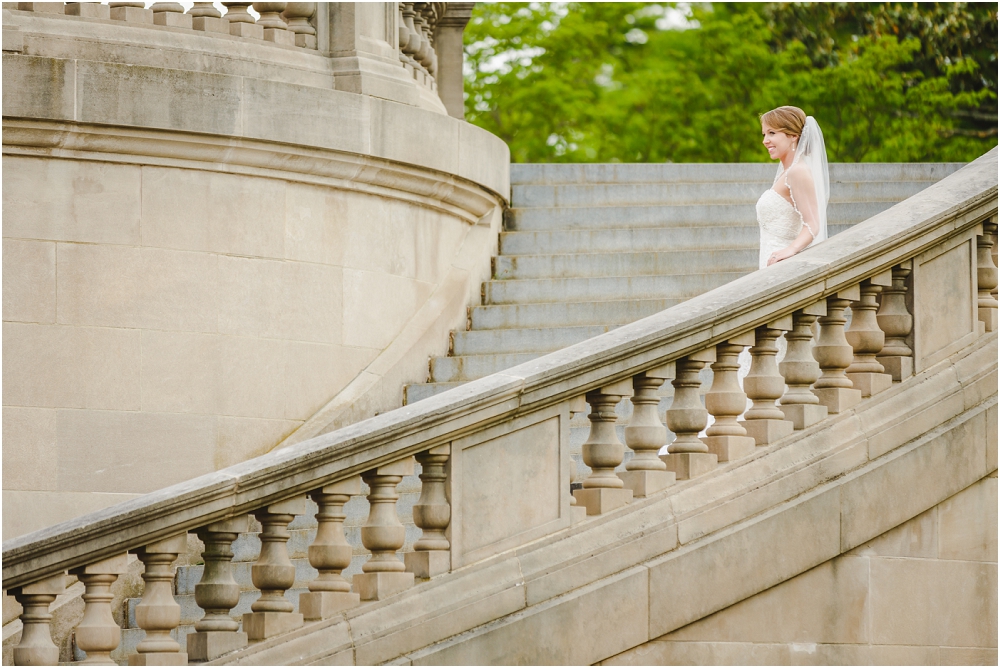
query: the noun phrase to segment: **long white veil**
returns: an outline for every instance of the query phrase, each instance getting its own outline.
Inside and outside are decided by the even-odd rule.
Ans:
[[[817,209],[819,221],[819,231],[812,243],[815,244],[828,238],[827,229],[827,208],[830,192],[828,164],[823,134],[814,117],[808,116],[798,142],[792,164],[801,163],[808,167],[815,185]],[[794,206],[799,209],[795,199],[795,194],[789,189]],[[778,174],[780,178],[783,168],[779,163]]]

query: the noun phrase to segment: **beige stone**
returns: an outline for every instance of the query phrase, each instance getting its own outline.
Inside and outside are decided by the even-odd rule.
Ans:
[[[3,54],[3,75],[6,82],[3,104],[4,115],[20,117],[72,120],[75,114],[75,92],[76,60],[9,55]],[[12,40],[10,48],[23,51],[23,35],[20,35],[20,49]],[[4,50],[8,49],[7,36],[11,31],[4,25]],[[9,193],[7,179],[5,175],[3,187],[4,194]],[[5,196],[4,207],[8,216],[7,201]],[[38,91],[28,96],[23,91]]]
[[[825,405],[811,404],[792,404],[778,406],[784,415],[786,420],[792,422],[793,426],[795,430],[800,430],[819,422],[827,417],[828,410]]]
[[[975,236],[965,233],[965,239],[951,240],[923,253],[915,259],[913,272],[914,310],[913,345],[915,370],[918,372],[942,359],[957,347],[961,347],[976,336],[978,319],[976,293],[974,286],[976,267]]]
[[[354,575],[352,579],[352,589],[363,601],[383,600],[413,587],[415,581],[414,572],[377,572],[375,573],[359,573]]]
[[[355,607],[361,603],[359,594],[352,592],[339,592],[321,591],[319,592],[304,592],[299,595],[299,610],[306,620],[317,620],[326,619],[342,611]]]
[[[347,386],[376,356],[377,351],[369,348],[355,348],[317,343],[288,341],[283,343],[284,378],[283,382],[284,400],[283,418],[294,420],[304,420],[309,418],[327,402],[336,391]]]
[[[58,469],[56,417],[56,410],[4,406],[2,423],[3,441],[7,446],[3,449],[3,490],[57,490],[57,482],[53,472]],[[7,525],[5,520],[4,525],[6,534]]]
[[[56,243],[3,239],[3,320],[50,324],[56,321]]]
[[[138,285],[141,268],[141,250],[136,247],[82,244],[60,244],[58,248],[58,322],[62,324],[107,327],[137,328],[139,324],[138,311],[139,298]]]
[[[296,629],[303,625],[303,617],[301,613],[287,612],[258,612],[254,613],[244,613],[243,618],[243,627],[250,641],[258,641]]]
[[[5,538],[10,539],[57,524],[57,523],[136,498],[138,493],[102,493],[55,491],[26,491],[3,489],[3,530]]]
[[[924,665],[941,665],[940,648],[927,646],[885,645],[872,645],[870,649],[873,665],[899,665],[903,666]]]
[[[182,170],[145,166],[142,170],[142,245],[174,249],[226,253],[250,257],[279,259],[284,257],[285,183],[276,180],[197,170]],[[220,261],[220,282],[225,282],[225,270]]]
[[[846,375],[854,385],[854,388],[860,390],[864,398],[870,397],[886,390],[892,386],[893,376],[888,373],[847,373]]]
[[[831,560],[725,609],[664,636],[663,640],[771,643],[836,643],[865,644],[869,642],[868,559],[844,557]]]
[[[741,436],[707,436],[702,438],[703,442],[709,447],[709,452],[717,456],[720,463],[734,461],[748,456],[755,451],[756,444],[755,439],[751,436],[739,437]]]
[[[997,563],[997,478],[987,477],[942,502],[938,508],[938,558]]]
[[[862,391],[857,389],[835,388],[820,388],[818,389],[813,389],[813,393],[818,397],[821,405],[825,406],[830,414],[836,414],[845,412],[860,403],[862,399]]]
[[[467,563],[477,552],[489,547],[496,548],[513,537],[558,521],[560,517],[560,493],[563,489],[563,474],[560,462],[560,435],[559,418],[555,417],[518,429],[510,429],[492,439],[466,447],[459,443],[452,444],[452,519],[451,531],[453,567]],[[496,498],[506,498],[503,513],[496,514]],[[491,522],[483,522],[482,517],[492,517]]]
[[[788,665],[790,661],[790,649],[788,645],[774,644],[704,642],[685,642],[656,639],[603,661],[601,665],[631,665],[644,666],[657,665],[661,666],[676,665]]]
[[[388,345],[402,329],[406,322],[416,311],[417,305],[431,293],[431,286],[425,283],[390,275],[351,269],[345,269],[343,273],[343,343],[349,346],[382,348]]]
[[[214,333],[219,331],[219,310],[220,296],[219,257],[213,254],[180,251],[152,248],[143,248],[141,255],[137,292],[138,298],[137,312],[139,325],[148,329]]]
[[[660,459],[666,463],[668,471],[673,472],[678,480],[686,480],[703,475],[713,470],[718,462],[718,455],[711,453],[670,453],[668,454],[660,455]]]
[[[297,421],[253,418],[242,418],[219,416],[217,420],[218,430],[218,441],[215,448],[215,470],[222,469],[264,454],[270,451],[301,423]]]
[[[941,647],[939,650],[939,661],[941,665],[974,665],[993,666],[997,665],[998,655],[996,648],[969,648]]]
[[[650,635],[657,637],[731,605],[839,554],[840,490],[835,488],[782,506],[734,530],[725,531],[705,541],[650,562]],[[692,563],[712,562],[711,585],[692,575]],[[783,541],[783,536],[797,536],[794,542]],[[779,543],[784,549],[774,550]]]
[[[75,408],[135,410],[140,409],[139,378],[140,347],[138,331],[132,330],[11,323],[3,323],[3,352],[4,402],[8,405]]]
[[[846,551],[894,527],[966,487],[985,474],[985,412],[979,412],[938,435],[926,436],[924,442],[908,446],[890,455],[891,459],[879,467],[851,475],[841,486],[843,502],[841,536],[842,549]],[[908,480],[909,494],[894,493],[899,480]]]
[[[667,471],[635,470],[633,471],[624,471],[617,474],[623,481],[626,488],[630,490],[635,498],[643,498],[654,494],[674,484],[676,480],[674,472]]]
[[[937,506],[921,514],[851,550],[848,554],[860,556],[875,556],[936,559],[938,555],[938,508]]]
[[[873,643],[896,645],[935,645],[957,647],[995,646],[997,635],[997,575],[995,566],[983,563],[940,560],[898,559],[871,557],[871,594]]]
[[[223,342],[217,335],[209,334],[146,330],[141,333],[142,349],[143,353],[141,367],[142,409],[147,411],[212,414],[220,412],[221,391],[220,386],[222,372],[220,348]]]
[[[579,505],[586,508],[588,515],[600,515],[624,506],[632,501],[633,493],[631,489],[624,488],[620,489],[597,488],[593,489],[586,489],[574,490],[573,494]]]
[[[231,336],[220,338],[221,374],[219,380],[219,413],[231,416],[281,419],[285,417],[286,397],[282,381],[285,376],[284,352],[285,344],[278,340]]]
[[[749,437],[753,438],[757,446],[770,445],[792,434],[794,428],[794,424],[787,420],[764,419],[739,421],[739,423],[746,430]]]
[[[196,477],[214,470],[215,418],[210,416],[139,412],[59,410],[57,414],[58,489],[68,491],[119,492],[141,493],[147,492]]]
[[[5,156],[3,176],[4,237],[117,244],[135,244],[139,242],[141,181],[139,167],[112,163]],[[4,113],[10,113],[5,100]],[[9,81],[7,90],[14,90]]]
[[[413,665],[559,664],[590,665],[647,640],[647,572],[645,568],[634,568],[611,578],[580,589],[567,596],[539,605],[507,618],[501,624],[488,626],[462,638],[460,642],[446,642],[409,655]],[[575,629],[574,634],[566,634],[565,629]],[[593,614],[598,609],[603,614]]]
[[[209,631],[205,632],[196,632],[188,634],[186,642],[187,655],[191,661],[209,661],[239,649],[246,646],[248,642],[248,635],[243,632]]]

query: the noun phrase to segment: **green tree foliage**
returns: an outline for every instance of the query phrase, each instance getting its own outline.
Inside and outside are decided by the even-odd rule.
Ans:
[[[627,3],[478,3],[466,32],[466,118],[506,140],[515,162],[660,162],[767,161],[760,143],[759,114],[782,104],[795,104],[815,116],[824,129],[831,161],[969,161],[997,144],[997,6],[956,3],[794,3],[686,5]]]

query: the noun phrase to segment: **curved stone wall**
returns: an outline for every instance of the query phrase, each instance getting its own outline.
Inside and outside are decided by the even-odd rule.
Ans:
[[[366,95],[335,90],[330,57],[162,28],[4,10],[4,29],[19,32],[21,51],[5,52],[3,114],[4,534],[10,537],[267,452],[326,406],[324,425],[339,415],[336,398],[351,385],[353,404],[370,414],[399,406],[402,383],[425,380],[427,356],[446,352],[448,331],[460,326],[489,269],[508,186],[509,158],[505,144],[491,135],[436,111]]]

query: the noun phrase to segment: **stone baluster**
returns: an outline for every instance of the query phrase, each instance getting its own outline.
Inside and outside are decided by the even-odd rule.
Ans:
[[[860,287],[860,299],[851,303],[852,317],[851,323],[844,335],[854,350],[854,359],[845,372],[855,388],[861,390],[863,398],[869,397],[891,388],[893,377],[886,373],[884,368],[875,355],[884,347],[885,337],[877,322],[876,313],[878,308],[877,297],[884,285],[892,286],[891,270],[877,276],[864,280]]]
[[[699,374],[706,364],[716,362],[715,348],[684,357],[676,363],[676,378],[671,382],[675,390],[672,406],[666,412],[667,426],[675,435],[675,439],[668,448],[668,454],[661,456],[669,471],[673,471],[679,480],[694,478],[710,471],[717,465],[718,457],[708,451],[708,446],[698,438],[698,434],[707,426],[708,414],[701,402],[698,391],[701,385]]]
[[[303,625],[303,614],[294,612],[294,605],[283,594],[295,584],[295,568],[288,556],[287,545],[290,535],[287,528],[297,515],[305,514],[305,496],[298,496],[268,506],[253,513],[262,526],[260,535],[261,547],[260,555],[251,568],[251,582],[261,591],[261,595],[251,606],[251,612],[243,614],[243,628],[250,641],[257,641],[298,628]]]
[[[419,477],[422,483],[421,494],[413,509],[414,524],[422,530],[421,538],[414,544],[413,551],[404,554],[404,560],[407,570],[419,578],[431,578],[450,570],[450,543],[446,533],[451,517],[451,510],[446,487],[448,462],[450,455],[450,445],[445,444],[416,455],[416,461],[421,464],[422,471]]]
[[[619,474],[626,488],[630,489],[635,497],[647,497],[673,484],[676,479],[674,474],[658,456],[659,450],[666,444],[667,432],[658,415],[659,398],[658,391],[665,381],[676,377],[675,363],[668,363],[634,376],[632,380],[634,395],[631,400],[633,407],[632,417],[625,431],[626,444],[635,454],[626,465],[626,471]]]
[[[603,514],[632,501],[632,490],[625,488],[622,479],[615,474],[615,470],[623,461],[624,447],[618,439],[616,431],[617,415],[614,408],[623,397],[631,396],[633,392],[631,379],[626,379],[587,393],[586,398],[591,408],[589,418],[591,425],[588,439],[582,446],[583,462],[593,470],[582,484],[582,489],[573,491],[577,502],[587,508],[587,515]]]
[[[424,34],[428,47],[428,54],[424,64],[429,73],[432,77],[436,75],[436,65],[437,61],[436,52],[434,45],[434,27],[437,19],[437,15],[434,3],[425,3],[422,14],[424,19]]]
[[[1000,262],[998,262],[998,246],[1000,246],[1000,239],[998,239],[998,216],[993,214],[984,224],[984,231],[990,235],[992,243],[991,255],[994,266],[1000,268]],[[998,287],[995,286],[991,293],[994,299],[1000,301],[998,298]]]
[[[316,516],[318,527],[315,539],[308,549],[309,562],[319,573],[318,577],[308,584],[309,592],[299,596],[299,609],[306,620],[326,619],[343,610],[357,606],[360,601],[359,594],[351,592],[351,585],[342,575],[342,571],[350,566],[354,548],[346,540],[343,525],[345,518],[344,507],[351,497],[360,495],[362,490],[360,475],[333,483],[311,493],[311,497],[318,507]]]
[[[17,9],[20,11],[26,11],[39,13],[60,14],[66,13],[66,5],[61,2],[17,2]]]
[[[174,563],[180,553],[186,550],[187,534],[179,534],[147,545],[136,552],[145,569],[142,578],[145,584],[142,598],[135,610],[135,615],[137,626],[145,631],[145,637],[137,646],[137,654],[129,655],[129,665],[186,665],[188,661],[187,653],[180,651],[180,646],[171,636],[171,632],[178,628],[181,618],[181,608],[173,597]]]
[[[184,8],[179,2],[156,2],[150,8],[154,15],[154,24],[159,25],[185,28],[192,29],[193,23],[193,16],[184,13]]]
[[[50,624],[52,617],[49,611],[50,604],[65,591],[65,575],[61,573],[28,585],[7,590],[23,608],[20,618],[23,625],[19,644],[13,648],[13,665],[57,665],[59,658],[59,648],[52,642]]]
[[[145,8],[145,2],[109,2],[110,14],[110,19],[136,23],[154,24],[154,15],[152,10]]]
[[[215,7],[213,2],[194,2],[192,8],[187,12],[192,18],[192,29],[211,33],[230,34],[230,23],[228,18],[223,18],[221,12]]]
[[[414,24],[415,13],[412,2],[403,2],[401,7],[402,23],[400,29],[402,33],[405,29],[406,39],[400,38],[400,46],[401,52],[405,57],[407,62],[413,67],[417,67],[416,54],[420,47],[421,42]]]
[[[744,426],[737,419],[746,409],[747,396],[740,387],[738,373],[740,367],[738,359],[744,348],[755,344],[755,337],[753,331],[738,336],[716,346],[716,360],[711,366],[713,373],[713,383],[705,398],[706,409],[715,419],[706,431],[706,435],[701,439],[708,447],[708,451],[716,455],[719,462],[733,461],[748,456],[754,452],[756,443],[754,438],[748,434]]]
[[[127,554],[123,553],[86,566],[71,570],[69,574],[77,576],[80,582],[84,584],[85,592],[82,597],[85,606],[83,618],[74,631],[76,645],[88,655],[82,663],[90,665],[117,665],[109,654],[118,647],[121,639],[121,630],[113,618],[111,604],[113,597],[110,588],[122,573],[126,571],[128,564]]]
[[[260,40],[264,40],[264,27],[256,23],[253,17],[248,10],[252,3],[246,2],[223,2],[222,4],[228,8],[225,17],[229,25],[229,33],[235,36],[255,39]]]
[[[853,349],[846,339],[844,328],[846,321],[844,311],[852,301],[860,300],[860,290],[858,285],[827,297],[827,315],[819,318],[820,330],[818,340],[813,349],[813,354],[821,369],[821,376],[813,385],[814,394],[818,397],[821,404],[827,407],[829,413],[835,414],[843,412],[858,404],[862,399],[861,391],[854,388],[852,381],[846,376],[846,370],[853,360]]]
[[[232,609],[239,603],[240,589],[233,576],[231,563],[234,556],[232,545],[239,535],[249,530],[249,519],[246,514],[237,517],[212,523],[196,532],[206,546],[202,554],[204,569],[200,582],[195,585],[195,601],[205,612],[204,617],[195,623],[195,632],[187,635],[187,648],[189,659],[193,661],[209,661],[248,645],[248,635],[239,630],[239,623],[230,616]]]
[[[283,15],[287,22],[289,31],[294,32],[295,45],[304,48],[317,49],[317,40],[316,29],[311,25],[310,20],[316,12],[317,3],[297,2],[299,3],[288,3]]]
[[[793,329],[785,334],[787,345],[785,357],[779,365],[779,370],[787,386],[785,393],[781,398],[779,407],[787,420],[793,423],[794,429],[801,430],[819,422],[827,417],[828,413],[826,406],[820,405],[818,397],[810,390],[811,386],[820,376],[819,366],[812,354],[813,326],[818,317],[826,315],[826,302],[822,301],[793,313]]]
[[[570,492],[569,497],[570,508],[569,512],[571,525],[579,522],[585,519],[587,514],[586,507],[579,503],[573,492],[573,485],[579,481],[579,472],[575,462],[572,457],[566,457],[565,463],[568,468],[569,488]],[[585,396],[579,396],[569,402],[569,421],[571,421],[575,415],[589,413],[589,408]]]
[[[65,4],[65,14],[68,15],[89,18],[95,18],[107,20],[111,18],[109,6],[98,2],[70,2]],[[53,4],[62,4],[60,3],[50,3]]]
[[[414,35],[417,41],[417,46],[416,51],[412,54],[415,60],[425,71],[429,62],[429,56],[431,47],[425,31],[426,27],[426,23],[421,11],[414,11],[412,22],[414,29]]]
[[[257,25],[263,27],[264,40],[286,46],[295,46],[295,33],[288,30],[288,26],[280,14],[285,11],[287,3],[281,2],[255,2],[251,4],[260,15]]]
[[[912,271],[912,261],[909,260],[892,269],[892,286],[883,287],[880,306],[876,318],[879,327],[885,334],[885,343],[876,358],[897,383],[913,375],[913,353],[906,340],[912,330],[913,318],[906,308],[906,279]]]
[[[996,228],[996,223],[986,222],[983,226],[983,234],[977,237],[977,268],[978,290],[978,318],[983,323],[987,332],[997,331],[997,313],[998,303],[992,293],[997,289],[998,283],[997,267],[994,263],[992,251],[994,243],[993,234]]]
[[[411,456],[403,460],[391,463],[366,472],[362,477],[370,489],[368,497],[370,509],[366,522],[361,529],[362,544],[371,551],[371,556],[362,568],[363,573],[353,576],[353,590],[360,595],[361,600],[381,600],[412,587],[414,583],[414,574],[406,571],[403,562],[398,559],[396,553],[405,543],[405,529],[399,520],[396,509],[396,503],[399,497],[396,487],[404,477],[414,473],[414,461]]]
[[[783,411],[775,404],[782,396],[785,389],[785,380],[780,374],[776,359],[778,348],[776,342],[783,332],[794,330],[794,318],[790,315],[756,329],[755,334],[755,345],[750,348],[752,359],[750,371],[744,380],[744,388],[749,399],[753,402],[740,423],[759,446],[772,444],[792,433],[795,425],[785,418]]]

